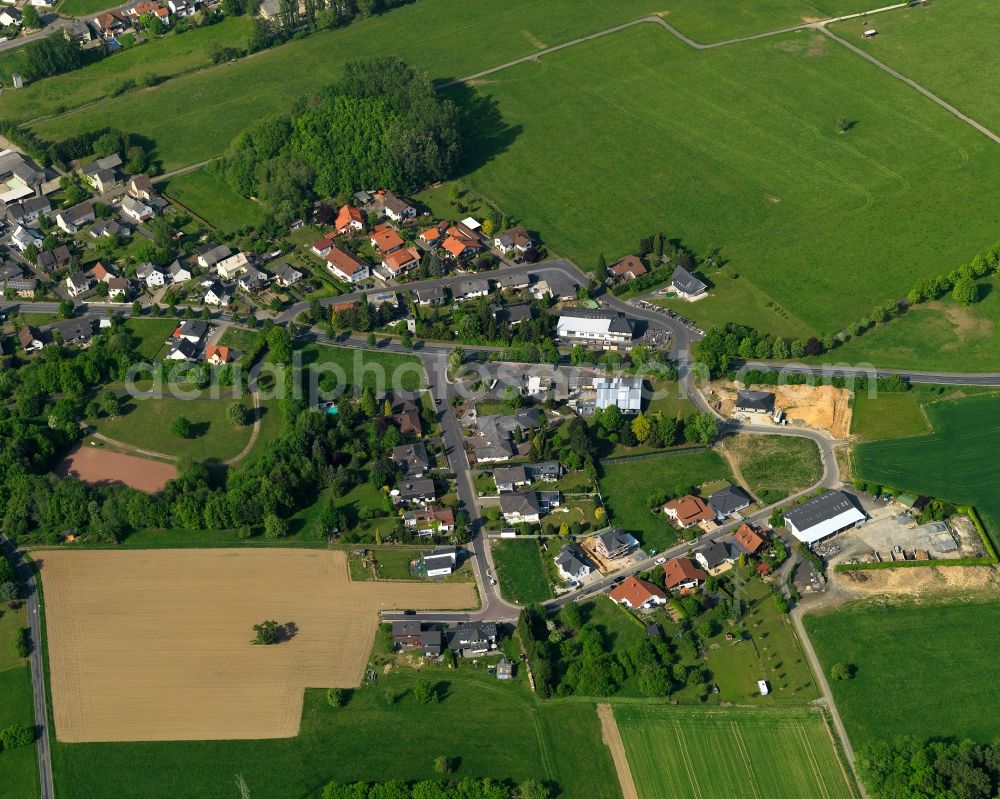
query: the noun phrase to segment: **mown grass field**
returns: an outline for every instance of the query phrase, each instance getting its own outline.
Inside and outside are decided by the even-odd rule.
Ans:
[[[260,117],[289,110],[297,99],[338,79],[345,62],[373,56],[396,55],[428,72],[435,81],[456,78],[529,54],[544,48],[662,10],[662,0],[630,0],[613,4],[593,3],[581,4],[572,0],[517,0],[500,6],[495,0],[469,0],[458,14],[449,0],[420,0],[382,15],[354,22],[345,29],[318,33],[232,64],[226,64],[162,84],[154,89],[102,101],[98,105],[37,123],[34,128],[46,138],[60,139],[92,126],[111,125],[149,137],[156,142],[156,155],[168,170],[221,155],[234,137]],[[81,70],[78,79],[87,80],[87,70]]]
[[[614,706],[614,712],[640,799],[720,799],[724,797],[751,796],[763,799],[820,796],[830,799],[853,799],[858,795],[833,747],[831,736],[820,713],[810,709],[685,708],[651,704]]]
[[[780,29],[818,19],[824,19],[865,10],[872,5],[864,0],[771,0],[765,3],[744,3],[739,0],[716,0],[710,4],[695,0],[669,0],[663,4],[665,20],[699,43],[708,43]]]
[[[1000,528],[1000,497],[996,489],[997,452],[1000,448],[1000,395],[985,395],[928,404],[924,407],[934,432],[926,435],[866,443],[856,447],[854,455],[855,472],[858,477],[897,489],[938,498],[961,504],[971,504],[977,507],[992,535],[996,537]]]
[[[920,605],[864,604],[804,617],[807,631],[825,670],[840,662],[855,666],[857,672],[851,681],[830,681],[838,709],[854,746],[894,736],[911,735],[921,738],[969,738],[986,743],[1000,735],[1000,722],[995,714],[982,711],[1000,704],[1000,689],[995,678],[995,664],[1000,653],[997,636],[986,633],[1000,626],[1000,602],[990,601],[946,604],[924,603]]]
[[[912,392],[896,394],[882,393],[870,398],[865,392],[857,392],[854,396],[851,433],[863,441],[905,437],[918,435],[929,432],[927,424],[917,397]]]
[[[504,598],[522,604],[544,601],[552,596],[551,585],[542,561],[543,554],[535,540],[502,540],[492,542],[492,555],[501,592]],[[553,556],[558,550],[550,546]]]
[[[728,467],[720,455],[712,451],[672,454],[621,463],[604,464],[599,489],[609,514],[609,522],[635,535],[646,549],[652,548],[661,549],[676,541],[675,530],[667,524],[662,514],[654,514],[649,510],[648,499],[653,494],[678,493],[710,481],[731,480]]]
[[[15,665],[10,665],[0,671],[0,730],[16,723],[34,725],[31,681],[29,667],[26,661],[20,661]],[[4,796],[31,798],[39,795],[37,756],[35,744],[0,753],[0,784]],[[4,646],[13,649],[15,639],[5,634],[0,641]]]
[[[348,384],[354,386],[369,386],[378,391],[401,388],[411,390],[425,386],[426,379],[420,360],[414,356],[397,353],[309,344],[299,350],[305,371],[310,375],[316,375],[320,385],[341,386]],[[328,383],[322,382],[324,374],[327,376]]]
[[[942,264],[961,264],[996,241],[1000,218],[992,200],[982,201],[984,175],[1000,177],[1000,153],[988,139],[852,53],[812,30],[697,52],[651,25],[636,27],[487,77],[476,89],[499,104],[505,123],[518,132],[501,155],[487,159],[492,140],[470,162],[483,164],[463,179],[472,189],[490,198],[505,212],[529,221],[552,250],[591,266],[601,251],[610,259],[635,250],[640,236],[663,230],[700,254],[717,245],[729,264],[710,278],[718,283],[734,270],[789,314],[788,324],[755,301],[740,314],[742,321],[801,336],[803,319],[817,333],[831,333],[866,315],[877,302],[905,295],[917,276],[942,272]],[[856,123],[846,135],[836,132],[840,116]],[[605,188],[608,173],[615,176],[614,189]],[[878,233],[892,227],[891,240]]]
[[[166,348],[165,342],[179,323],[176,319],[131,317],[122,324],[134,337],[135,351],[143,360],[151,361]]]
[[[817,445],[809,439],[781,435],[766,436],[739,434],[725,439],[724,446],[736,463],[753,494],[765,504],[770,504],[811,486],[820,480],[823,470]]]
[[[234,793],[234,775],[242,773],[254,799],[318,799],[325,782],[437,779],[432,761],[442,754],[458,761],[455,777],[487,776],[518,781],[532,779],[556,781],[565,795],[585,799],[609,799],[620,795],[609,752],[601,743],[599,724],[593,703],[537,704],[522,678],[503,685],[483,671],[441,669],[424,673],[438,684],[443,699],[435,705],[419,705],[409,693],[416,674],[399,671],[380,676],[376,687],[356,690],[344,708],[330,709],[321,690],[307,690],[300,734],[291,739],[160,743],[55,744],[53,754],[58,795],[67,799],[115,799],[128,795],[136,773],[142,774],[144,796],[197,796],[206,799],[229,799]],[[386,689],[403,697],[389,708],[381,700]]]
[[[831,30],[922,85],[995,132],[1000,128],[1000,108],[995,101],[1000,79],[1000,64],[995,57],[995,43],[988,31],[995,21],[996,7],[990,0],[965,0],[957,2],[921,4],[871,18],[880,34],[876,39],[864,40],[860,35],[863,28],[859,19],[831,25]]]
[[[186,456],[199,460],[225,460],[238,454],[247,445],[253,426],[235,427],[226,419],[225,413],[231,399],[203,399],[185,400],[173,398],[152,398],[148,399],[129,399],[122,415],[115,418],[102,418],[91,421],[92,426],[99,432],[119,442],[152,451],[179,456]],[[170,429],[173,422],[182,415],[192,423],[192,438],[183,439],[172,435]],[[244,405],[251,406],[250,398],[243,398]]]
[[[175,200],[218,230],[225,232],[231,232],[260,223],[264,216],[263,206],[235,194],[221,176],[217,175],[208,167],[202,167],[191,172],[171,178],[160,186],[163,192],[169,199]]]

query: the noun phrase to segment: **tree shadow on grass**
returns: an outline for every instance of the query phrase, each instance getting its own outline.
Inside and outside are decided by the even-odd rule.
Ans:
[[[495,97],[481,93],[474,87],[462,82],[443,90],[442,94],[457,105],[459,126],[463,144],[462,157],[459,170],[461,175],[471,173],[505,152],[523,131],[522,125],[510,125],[503,120],[499,103]],[[450,79],[442,79],[443,84]]]

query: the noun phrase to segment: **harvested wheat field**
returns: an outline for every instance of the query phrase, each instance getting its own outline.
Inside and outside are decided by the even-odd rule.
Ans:
[[[87,483],[101,485],[111,483],[121,483],[149,493],[154,493],[163,489],[167,482],[177,476],[176,468],[172,464],[161,461],[149,460],[101,448],[79,446],[74,449],[54,470],[61,476],[72,475]]]
[[[374,639],[379,610],[398,608],[454,609],[471,607],[478,601],[472,583],[350,582],[343,551],[276,549],[208,549],[204,550],[46,551],[38,558],[44,588],[54,721],[57,738],[64,742],[279,738],[298,734],[305,687],[358,686]],[[273,646],[251,646],[253,624],[269,619],[298,626],[296,636]]]

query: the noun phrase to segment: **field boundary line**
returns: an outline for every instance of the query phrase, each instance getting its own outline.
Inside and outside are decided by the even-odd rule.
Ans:
[[[639,795],[627,756],[624,743],[610,704],[600,702],[597,706],[597,714],[600,720],[603,741],[610,751],[618,778],[623,797],[623,799],[638,799]]]
[[[824,709],[820,708],[819,714],[822,720],[823,726],[831,742],[836,760],[847,785],[852,796],[858,796],[860,781],[854,777],[853,773],[850,769],[845,767],[844,759],[846,755],[831,726],[831,721]]]

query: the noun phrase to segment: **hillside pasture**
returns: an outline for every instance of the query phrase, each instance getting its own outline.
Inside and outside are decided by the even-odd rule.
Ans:
[[[233,232],[242,228],[259,224],[264,216],[264,209],[259,203],[237,195],[225,182],[223,178],[206,166],[171,178],[159,186],[166,197],[177,202],[218,230],[224,232]]]
[[[819,796],[829,799],[853,799],[858,795],[834,748],[832,737],[820,712],[812,709],[685,708],[651,704],[615,706],[614,712],[640,799],[722,799],[735,796],[752,796],[761,799]]]

